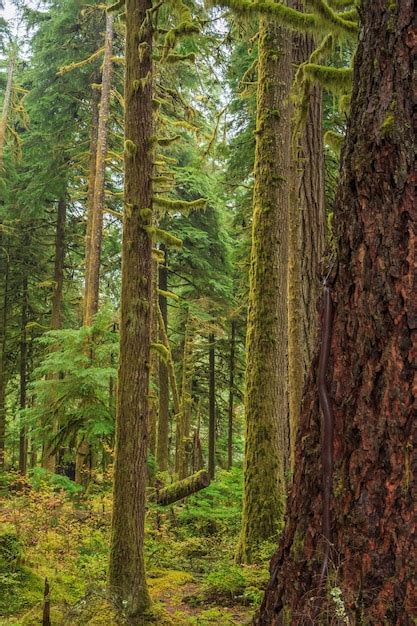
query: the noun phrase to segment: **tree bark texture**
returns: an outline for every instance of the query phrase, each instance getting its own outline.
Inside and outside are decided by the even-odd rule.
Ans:
[[[159,368],[158,372],[159,380],[159,400],[157,443],[157,464],[160,471],[165,471],[168,469],[169,455],[169,377],[167,364],[161,359],[159,359]],[[163,294],[159,294],[159,306],[163,323],[163,329],[159,323],[159,341],[164,345],[164,331],[168,326],[168,312],[167,299]],[[159,267],[159,288],[164,291],[168,290],[167,254],[166,249],[162,249],[165,253],[165,264]]]
[[[152,290],[152,241],[146,229],[149,222],[148,210],[152,208],[152,185],[153,163],[152,138],[153,129],[152,108],[152,22],[149,18],[150,0],[126,0],[125,145],[125,206],[122,251],[122,279],[119,370],[116,427],[113,510],[109,578],[111,591],[119,602],[124,602],[130,621],[140,623],[150,604],[146,581],[143,549],[144,533],[146,475],[146,461],[148,446],[147,424],[149,409],[148,403]]]
[[[338,262],[332,294],[334,314],[328,384],[334,413],[332,524],[332,539],[327,591],[337,588],[349,624],[411,626],[417,620],[417,397],[416,374],[417,350],[417,240],[416,165],[417,97],[414,68],[417,51],[417,7],[412,0],[388,4],[385,0],[364,0],[360,9],[361,29],[355,63],[352,107],[342,159],[341,176],[335,205],[335,225],[338,242]],[[316,356],[305,388],[297,440],[295,474],[284,535],[271,565],[271,580],[259,615],[254,622],[259,625],[292,625],[311,624],[317,605],[317,597],[323,595],[321,610],[314,623],[335,623],[336,609],[330,593],[317,588],[323,559],[322,519],[322,477]]]
[[[324,161],[322,123],[322,90],[318,85],[310,84],[307,96],[306,115],[297,138],[296,149],[293,159],[293,168],[290,209],[288,283],[288,353],[290,433],[291,447],[291,466],[294,466],[295,443],[303,390],[305,379],[311,363],[318,327],[318,315],[316,306],[320,285],[320,266],[324,250],[324,228],[325,220],[324,197]],[[315,47],[313,37],[294,33],[292,51],[293,62],[297,66],[308,60]],[[296,2],[294,8],[302,9],[301,2]]]
[[[283,518],[285,501],[285,469],[289,454],[289,428],[287,390],[287,325],[288,317],[287,296],[288,224],[290,181],[290,140],[291,110],[289,99],[292,73],[290,36],[269,17],[260,19],[258,81],[254,203],[248,322],[245,407],[246,427],[243,516],[241,538],[236,559],[251,563],[260,544],[274,536]]]

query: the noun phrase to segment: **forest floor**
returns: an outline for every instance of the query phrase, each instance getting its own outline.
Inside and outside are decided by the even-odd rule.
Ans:
[[[117,615],[105,591],[111,514],[111,491],[109,478],[102,478],[93,484],[87,496],[79,497],[69,479],[37,472],[30,480],[30,488],[16,492],[11,485],[12,477],[4,477],[0,499],[0,622],[2,626],[39,625],[41,621],[45,578],[50,582],[51,624],[111,626],[125,622]],[[217,480],[207,489],[175,506],[148,508],[146,522],[146,558],[148,583],[153,603],[154,622],[160,625],[197,626],[248,624],[262,597],[262,591],[268,578],[268,560],[274,546],[268,544],[260,555],[260,566],[242,567],[234,564],[233,556],[239,531],[241,492],[241,471],[237,469],[230,472],[219,472]]]

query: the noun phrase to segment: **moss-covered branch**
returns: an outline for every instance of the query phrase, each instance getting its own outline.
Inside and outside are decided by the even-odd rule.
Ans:
[[[302,67],[303,69],[304,77],[320,84],[329,91],[338,95],[349,93],[352,88],[353,70],[350,68],[338,68],[309,63]]]
[[[185,498],[209,486],[210,480],[208,473],[204,470],[202,470],[180,481],[174,483],[154,493],[149,499],[159,505],[166,506]]]

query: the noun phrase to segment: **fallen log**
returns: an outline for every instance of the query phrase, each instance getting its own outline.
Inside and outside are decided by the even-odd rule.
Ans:
[[[208,473],[204,470],[202,470],[180,481],[174,483],[154,492],[149,499],[151,501],[163,506],[166,506],[185,498],[209,486],[210,480]]]

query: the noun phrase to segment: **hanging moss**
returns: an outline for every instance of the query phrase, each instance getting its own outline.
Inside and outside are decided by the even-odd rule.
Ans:
[[[158,294],[166,298],[169,298],[179,301],[180,299],[178,295],[170,291],[168,291],[158,288]]]
[[[163,147],[167,147],[171,145],[173,143],[181,139],[181,135],[174,135],[176,136],[168,137],[154,137],[153,140],[155,142],[159,145]]]
[[[75,63],[72,63],[66,66],[62,66],[58,71],[56,75],[61,76],[67,73],[91,63],[101,56],[104,52],[104,47],[102,47],[86,59]],[[101,88],[101,85],[98,86]]]
[[[155,197],[154,201],[155,205],[162,209],[183,212],[187,212],[193,209],[202,209],[206,207],[207,203],[207,199],[200,199],[191,201],[179,200],[172,200],[167,198],[161,197]]]
[[[327,131],[324,136],[324,140],[325,144],[329,145],[332,150],[337,154],[340,154],[341,148],[344,140],[344,136],[336,132],[332,131]]]
[[[135,143],[129,139],[126,139],[124,144],[125,150],[125,154],[132,158],[136,155],[137,151],[137,147]]]
[[[151,349],[158,353],[159,356],[165,364],[167,364],[169,355],[169,352],[165,345],[164,345],[160,343],[151,343],[150,345]]]
[[[303,70],[304,76],[311,80],[320,84],[329,91],[338,95],[349,93],[352,88],[353,72],[353,68],[338,68],[311,63],[303,65]]]
[[[171,52],[165,57],[165,62],[169,64],[175,64],[179,62],[184,62],[195,63],[196,57],[195,53],[181,54],[173,52]]]
[[[159,228],[155,228],[155,236],[157,240],[164,243],[168,246],[175,247],[181,247],[183,244],[182,240],[176,237],[170,233],[164,230]]]
[[[354,21],[345,19],[333,9],[331,8],[325,0],[310,0],[311,5],[315,9],[322,19],[335,29],[347,33],[356,35],[358,31],[358,24]]]

